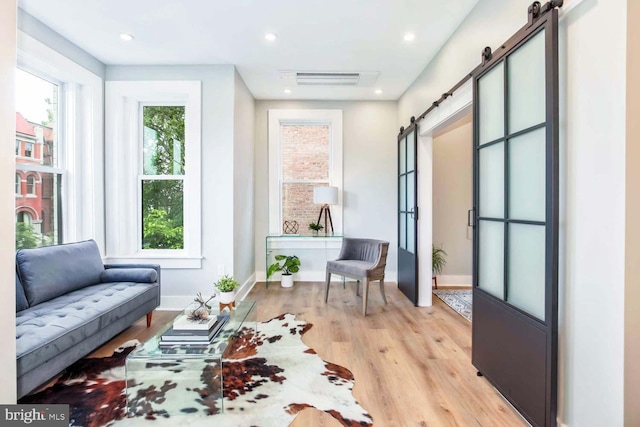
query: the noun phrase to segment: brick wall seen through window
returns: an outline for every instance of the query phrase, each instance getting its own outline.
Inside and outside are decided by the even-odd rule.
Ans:
[[[281,151],[282,169],[281,173],[282,217],[283,221],[296,221],[299,226],[299,234],[311,234],[308,224],[317,222],[320,206],[313,203],[313,187],[329,185],[330,160],[330,129],[328,125],[281,125]]]

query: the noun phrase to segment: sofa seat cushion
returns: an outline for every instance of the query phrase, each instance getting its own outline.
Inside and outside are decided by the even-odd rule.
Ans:
[[[353,278],[368,277],[373,270],[375,264],[367,261],[349,260],[336,260],[332,261],[327,261],[327,270],[328,272],[340,275],[345,275]]]
[[[60,245],[18,250],[16,254],[16,261],[17,269],[28,303],[32,307],[40,303],[45,302],[78,289],[100,283],[100,275],[105,270],[97,244],[94,240],[80,242]]]
[[[84,288],[16,313],[16,348],[18,376],[48,361],[72,346],[81,345],[84,340],[132,311],[137,307],[158,296],[159,288],[158,284],[143,283],[115,282],[100,284]],[[86,349],[87,354],[94,349]]]
[[[101,282],[131,282],[152,283],[157,281],[158,277],[157,271],[152,268],[110,268],[103,271],[101,275]]]

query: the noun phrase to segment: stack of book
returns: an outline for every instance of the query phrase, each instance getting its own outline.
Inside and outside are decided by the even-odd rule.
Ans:
[[[183,315],[174,321],[173,327],[167,330],[161,337],[160,346],[166,347],[180,345],[201,345],[206,346],[213,340],[222,329],[229,319],[230,315],[213,315],[208,319],[197,321],[188,320],[187,315]]]

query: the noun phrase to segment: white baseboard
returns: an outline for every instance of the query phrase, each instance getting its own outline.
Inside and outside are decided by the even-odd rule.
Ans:
[[[161,305],[155,310],[166,311],[181,311],[193,302],[194,296],[182,296],[184,295],[177,296],[161,296]],[[237,300],[243,300],[255,284],[255,272],[237,289],[236,296]]]
[[[326,272],[323,270],[319,271],[302,271],[295,273],[294,280],[297,281],[305,281],[324,282],[326,279]],[[397,282],[397,271],[385,271],[385,281],[390,282]],[[266,275],[265,271],[259,271],[255,273],[256,281],[261,282],[266,281]],[[280,274],[278,273],[270,277],[270,281],[279,282],[280,280]],[[332,281],[334,281],[336,276],[332,276]]]
[[[161,296],[161,305],[155,310],[166,311],[180,311],[184,310],[187,306],[193,302],[194,296]]]
[[[472,282],[472,275],[437,275],[438,285],[451,286],[471,286]]]
[[[236,299],[241,301],[242,300],[246,297],[256,283],[256,274],[254,273],[239,287],[237,292],[236,293]]]

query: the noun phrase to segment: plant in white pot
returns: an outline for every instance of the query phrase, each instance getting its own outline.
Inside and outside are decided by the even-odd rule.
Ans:
[[[276,271],[282,271],[281,284],[282,287],[288,288],[293,286],[293,273],[299,272],[300,261],[298,257],[294,255],[293,256],[281,255],[276,255],[275,258],[276,261],[283,261],[283,263],[276,262],[269,266],[267,274],[268,278],[272,276]]]
[[[237,281],[235,281],[233,277],[228,275],[223,275],[215,284],[215,288],[219,291],[221,304],[230,304],[235,301],[235,290],[239,285]]]

